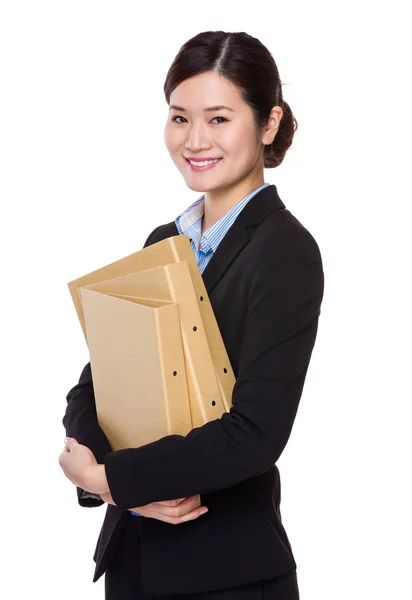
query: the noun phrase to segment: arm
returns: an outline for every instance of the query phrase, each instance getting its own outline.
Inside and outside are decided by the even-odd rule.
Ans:
[[[166,498],[177,498],[206,493],[229,487],[266,471],[278,460],[288,441],[296,414],[317,332],[324,282],[321,256],[315,240],[305,228],[297,228],[292,231],[274,233],[271,238],[266,239],[251,271],[247,300],[246,326],[241,348],[238,376],[234,387],[231,410],[220,418],[192,430],[186,436],[170,435],[140,447],[110,452],[106,455],[104,464],[107,481],[114,502],[121,508],[140,506]]]
[[[66,431],[66,436],[76,438],[78,442],[89,447],[99,463],[103,463],[106,454],[112,450],[108,440],[98,423],[96,409],[90,362],[83,369],[78,382],[69,392],[66,397],[67,403],[66,411],[62,421]],[[104,502],[98,494],[92,494],[77,486],[76,486],[78,501],[81,506],[88,507],[101,506]]]
[[[104,463],[105,457],[112,449],[108,440],[98,423],[90,361],[83,369],[78,382],[68,393],[66,397],[67,405],[64,417],[62,421],[66,431],[66,436],[75,438],[79,443],[88,447],[94,454],[98,463]],[[78,500],[80,506],[87,507],[92,507],[101,506],[104,502],[100,495],[88,492],[76,485]],[[147,237],[144,248],[152,243],[152,239],[159,226]]]

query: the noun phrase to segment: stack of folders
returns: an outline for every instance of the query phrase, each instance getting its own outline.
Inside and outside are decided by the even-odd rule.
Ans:
[[[86,341],[88,346],[98,421],[114,450],[141,446],[171,434],[186,435],[189,431],[221,416],[230,410],[235,378],[206,289],[187,235],[178,235],[161,241],[68,283],[69,288]]]

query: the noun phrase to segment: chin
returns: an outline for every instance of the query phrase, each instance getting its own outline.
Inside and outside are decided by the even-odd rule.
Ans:
[[[198,192],[202,192],[202,194],[205,190],[204,189],[199,187],[199,186],[189,182],[185,179],[185,184],[186,182],[187,187],[193,191]]]
[[[225,185],[220,183],[216,184],[210,184],[208,185],[204,183],[200,188],[200,183],[196,183],[185,178],[185,182],[188,188],[192,190],[192,191],[199,192],[203,193],[212,191],[220,188],[225,187]]]

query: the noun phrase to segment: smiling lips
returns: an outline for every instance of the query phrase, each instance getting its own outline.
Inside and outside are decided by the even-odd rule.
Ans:
[[[185,158],[190,169],[194,171],[199,171],[206,170],[212,168],[222,160],[222,158],[208,159],[198,159],[194,160],[194,158],[189,159],[185,157]]]

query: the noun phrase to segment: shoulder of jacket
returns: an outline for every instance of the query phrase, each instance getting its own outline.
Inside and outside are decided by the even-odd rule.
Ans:
[[[178,234],[174,220],[171,223],[163,224],[155,228],[149,235],[144,243],[144,247],[151,245],[169,237],[171,237]]]
[[[309,230],[287,209],[271,212],[259,228],[258,234],[259,244],[259,253],[262,257],[267,254],[271,255],[275,253],[283,256],[287,255],[294,256],[304,256],[321,259],[321,255],[319,246],[315,238]]]

